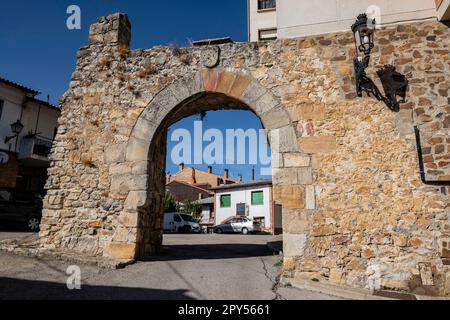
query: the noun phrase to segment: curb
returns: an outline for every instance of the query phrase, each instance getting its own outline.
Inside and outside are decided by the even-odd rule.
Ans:
[[[362,289],[358,289],[346,287],[339,286],[317,282],[312,281],[308,279],[293,279],[282,277],[280,283],[284,285],[290,285],[296,288],[329,295],[341,298],[352,300],[398,300],[392,298],[382,297],[371,294],[370,290]]]
[[[336,285],[325,283],[315,282],[308,279],[295,279],[282,277],[280,281],[281,285],[289,285],[296,288],[329,295],[346,299],[355,300],[446,300],[450,301],[450,297],[434,296],[429,296],[414,294],[402,293],[391,291],[378,291],[373,293],[369,290]]]

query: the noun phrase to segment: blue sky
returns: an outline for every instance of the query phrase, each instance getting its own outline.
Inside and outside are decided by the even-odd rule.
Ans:
[[[247,0],[229,0],[225,1],[199,0],[183,1],[179,0],[147,1],[92,0],[72,1],[50,0],[34,1],[14,0],[16,1],[1,1],[0,38],[0,76],[27,86],[42,92],[40,98],[46,100],[47,95],[50,95],[50,101],[56,103],[58,97],[66,91],[76,62],[76,51],[87,43],[89,27],[100,16],[116,12],[123,12],[128,14],[133,27],[132,36],[132,48],[150,48],[155,45],[161,45],[175,43],[182,46],[188,43],[188,39],[195,40],[227,36],[231,36],[234,41],[247,41]],[[229,128],[260,128],[260,121],[250,113],[241,114],[237,123],[234,111],[212,112],[205,122],[205,128],[215,126],[220,129]],[[80,6],[82,14],[82,29],[69,31],[66,27],[67,7],[73,4]],[[232,174],[242,173],[249,178],[251,168],[229,168]],[[189,118],[176,125],[187,127],[193,122],[194,118]],[[174,171],[172,167],[168,163],[168,170]]]

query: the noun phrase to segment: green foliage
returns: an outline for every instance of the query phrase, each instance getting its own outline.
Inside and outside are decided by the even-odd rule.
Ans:
[[[186,213],[190,213],[192,214],[194,218],[199,218],[201,214],[201,206],[200,204],[196,204],[189,200],[185,200],[181,211]]]
[[[166,213],[177,212],[179,211],[179,205],[178,205],[174,196],[170,191],[166,191],[164,199],[164,209]]]

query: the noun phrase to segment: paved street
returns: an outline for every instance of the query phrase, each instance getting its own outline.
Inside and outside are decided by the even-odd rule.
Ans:
[[[33,258],[22,257],[0,252],[0,299],[149,299],[262,299],[334,299],[325,295],[289,288],[280,288],[276,286],[279,269],[276,265],[280,260],[280,256],[274,256],[267,248],[266,244],[271,236],[211,235],[165,235],[165,250],[160,256],[149,261],[139,262],[122,270],[105,270],[90,266],[81,266],[82,276],[82,290],[69,291],[66,286],[67,276],[65,272],[69,264],[58,261],[46,261]],[[9,237],[1,232],[0,239]]]

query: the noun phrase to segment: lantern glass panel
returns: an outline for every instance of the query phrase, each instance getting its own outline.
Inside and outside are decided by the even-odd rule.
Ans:
[[[11,129],[14,134],[18,135],[22,131],[24,127],[20,121],[18,121],[16,122],[11,125]]]

